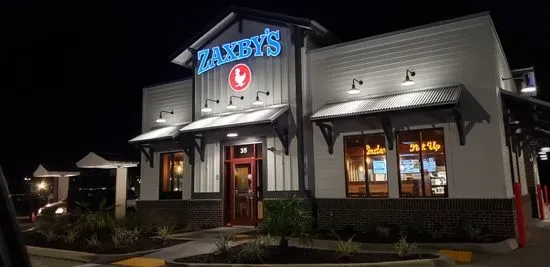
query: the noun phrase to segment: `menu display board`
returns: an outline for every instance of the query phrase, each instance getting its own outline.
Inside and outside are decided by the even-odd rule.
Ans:
[[[385,174],[387,173],[386,162],[383,160],[374,160],[372,161],[373,165],[374,173],[377,174]]]
[[[402,159],[404,160],[400,160],[400,169],[401,173],[419,173],[420,171],[420,163],[418,159]],[[437,166],[434,158],[428,158],[423,160],[423,167],[425,172],[435,172],[437,168]]]

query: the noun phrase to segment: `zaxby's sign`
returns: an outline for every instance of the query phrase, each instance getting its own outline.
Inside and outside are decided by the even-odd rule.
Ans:
[[[197,72],[199,75],[218,66],[228,63],[252,57],[261,57],[266,56],[271,57],[275,57],[279,55],[281,51],[280,36],[280,30],[272,31],[268,28],[266,28],[263,34],[233,42],[224,44],[207,49],[200,50],[197,55],[199,66]],[[264,47],[266,47],[264,54]]]

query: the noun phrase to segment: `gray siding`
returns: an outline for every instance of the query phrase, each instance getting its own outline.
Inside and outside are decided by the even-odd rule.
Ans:
[[[191,80],[186,80],[150,87],[143,88],[142,125],[142,133],[156,126],[175,124],[191,121],[192,109],[192,84]],[[159,170],[160,158],[159,152],[173,151],[174,147],[157,147],[154,154],[154,167],[150,169],[150,165],[142,154],[141,159],[141,186],[140,199],[147,200],[158,200],[159,196],[159,178],[160,174]],[[185,183],[186,187],[183,193],[183,198],[186,199],[190,198],[191,182],[190,184],[191,174],[191,168],[186,168],[185,178]],[[161,110],[174,111],[173,115],[167,114],[163,114],[163,118],[167,119],[165,124],[160,124],[155,121],[158,117]]]
[[[404,118],[394,123],[395,131],[416,128],[444,127],[445,136],[449,193],[450,198],[494,198],[509,197],[506,187],[503,182],[504,170],[502,161],[499,156],[502,152],[502,138],[498,125],[499,111],[497,91],[494,79],[495,66],[490,31],[490,19],[487,15],[467,19],[409,31],[405,31],[380,37],[374,37],[311,51],[309,55],[309,86],[312,93],[314,111],[327,102],[427,88],[459,84],[464,84],[467,89],[466,95],[472,95],[463,101],[463,115],[468,124],[466,147],[459,144],[456,126],[453,122],[438,122],[428,117],[418,119],[424,123],[413,123],[414,120]],[[315,182],[316,197],[325,198],[345,198],[343,146],[342,131],[336,141],[333,155],[328,154],[326,144],[322,138],[319,129],[314,127]],[[347,93],[353,78],[364,80],[363,86],[359,86],[361,93],[350,97]],[[402,87],[406,69],[416,71],[415,85],[408,87]],[[397,174],[390,178],[390,191],[395,198]],[[388,161],[388,168],[397,168],[397,160],[393,164]],[[365,127],[364,130],[376,130],[377,126]]]
[[[266,105],[283,104],[290,103],[290,113],[296,117],[295,79],[294,72],[294,48],[291,42],[290,29],[282,27],[244,20],[242,26],[243,33],[239,33],[237,23],[231,26],[204,48],[209,48],[263,33],[264,29],[279,30],[281,37],[280,41],[282,48],[280,55],[276,57],[253,57],[219,66],[200,75],[196,75],[196,118],[199,119],[214,114],[227,111],[226,106],[231,95],[244,96],[244,100],[234,99],[234,104],[241,110],[256,107],[251,104],[255,99],[258,90],[271,92],[269,96],[259,95]],[[298,175],[296,139],[292,139],[291,144],[290,155],[284,155],[281,143],[274,135],[267,137],[267,146],[274,146],[277,150],[266,155],[268,167],[268,176],[267,191],[298,190]],[[205,162],[196,161],[197,165],[194,183],[194,192],[198,193],[215,192],[220,192],[219,179],[223,179],[220,164],[221,157],[220,152],[220,139],[206,141]],[[238,63],[246,63],[252,71],[252,82],[244,92],[236,92],[231,89],[228,83],[228,74],[231,68]],[[219,99],[221,103],[215,104],[209,101],[208,105],[214,110],[210,113],[202,114],[200,109],[204,106],[206,98]]]

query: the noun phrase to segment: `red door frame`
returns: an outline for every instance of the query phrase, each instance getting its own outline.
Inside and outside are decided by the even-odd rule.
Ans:
[[[229,177],[230,181],[229,184],[230,188],[229,192],[229,222],[233,225],[255,225],[257,221],[257,207],[258,203],[257,192],[257,183],[256,164],[257,160],[263,160],[263,156],[256,158],[257,153],[256,149],[257,145],[262,143],[248,143],[246,144],[240,144],[236,145],[224,146],[223,155],[225,158],[225,146],[230,148],[229,154],[230,156],[229,160],[224,158],[224,164],[229,162],[230,166],[229,170],[230,172]],[[253,199],[251,207],[251,215],[250,222],[242,224],[238,222],[236,223],[233,217],[234,213],[235,203],[235,189],[234,170],[236,164],[251,164],[252,184],[252,197]],[[252,145],[253,150],[252,157],[233,159],[234,152],[234,148],[237,146],[244,146],[246,145]],[[225,198],[224,201],[228,201]]]

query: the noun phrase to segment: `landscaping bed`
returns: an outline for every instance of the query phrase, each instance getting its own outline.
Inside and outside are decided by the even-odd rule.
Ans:
[[[130,246],[119,247],[115,247],[114,243],[110,242],[104,242],[99,246],[91,246],[86,243],[84,239],[77,240],[72,243],[66,243],[61,239],[48,242],[42,235],[32,230],[31,232],[23,233],[23,237],[26,244],[32,246],[50,248],[66,250],[86,252],[98,254],[123,254],[135,252],[159,249],[187,242],[189,240],[172,240],[162,241],[158,239],[150,237],[140,237],[135,243]]]
[[[184,258],[179,258],[174,260],[175,262],[198,263],[222,263],[257,264],[309,264],[332,263],[372,263],[392,261],[399,261],[419,259],[433,259],[439,256],[430,254],[415,254],[401,257],[394,253],[375,253],[371,252],[357,253],[350,257],[342,257],[335,251],[310,248],[290,247],[285,252],[280,252],[277,247],[272,246],[267,248],[264,256],[261,260],[254,257],[242,256],[243,246],[232,247],[229,253],[235,257],[227,257],[227,255],[211,253],[212,254],[205,254]]]

